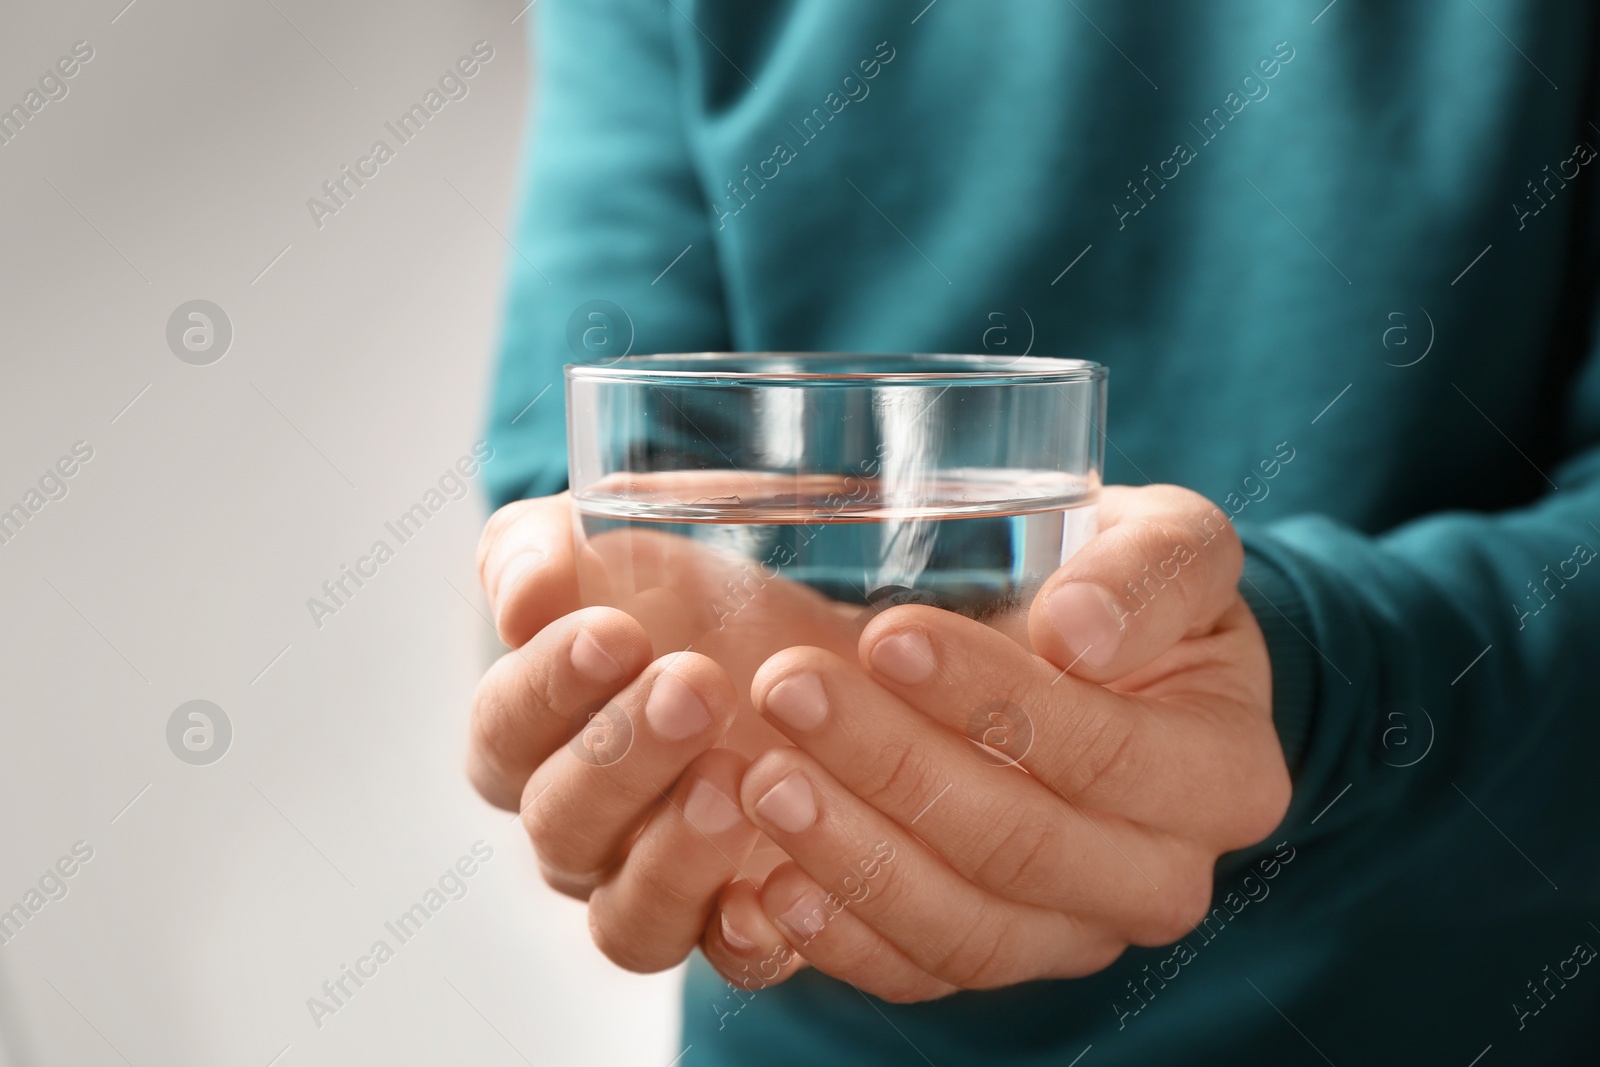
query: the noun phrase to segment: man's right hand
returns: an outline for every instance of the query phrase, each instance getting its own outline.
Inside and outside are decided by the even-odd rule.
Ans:
[[[520,813],[547,882],[558,891],[588,902],[590,927],[596,943],[611,960],[633,971],[656,971],[680,962],[700,940],[719,892],[739,874],[759,836],[740,808],[740,783],[748,760],[728,748],[714,748],[734,720],[740,697],[724,668],[695,652],[674,652],[652,662],[652,644],[644,628],[624,611],[603,607],[580,608],[570,498],[565,494],[510,504],[492,515],[478,548],[479,576],[502,640],[513,649],[487,671],[474,696],[468,776],[487,801]]]

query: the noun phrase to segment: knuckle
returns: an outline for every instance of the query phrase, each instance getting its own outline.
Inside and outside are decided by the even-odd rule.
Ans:
[[[965,932],[954,946],[929,972],[959,989],[988,989],[1008,984],[1015,979],[1010,974],[1009,962],[1014,956],[1014,948],[1007,937],[1000,936],[984,922],[967,924]]]
[[[1183,539],[1197,549],[1202,545],[1218,553],[1234,576],[1242,569],[1243,551],[1238,532],[1227,513],[1207,497],[1190,489],[1175,487],[1174,510],[1178,513],[1172,534]]]
[[[489,780],[476,782],[481,790],[488,787],[503,791],[521,784],[511,782],[513,774],[506,766],[506,740],[510,733],[513,713],[508,707],[502,690],[496,682],[487,674],[479,685],[474,697],[469,724],[469,745],[480,766],[487,769]]]
[[[518,653],[511,653],[499,659],[481,679],[474,693],[471,721],[473,741],[485,752],[498,754],[508,746],[532,713],[553,707],[555,695],[553,677],[538,662]]]
[[[859,926],[853,930],[840,927],[838,915],[829,915],[823,907],[818,916],[818,925],[809,938],[799,942],[802,951],[825,961],[825,971],[837,977],[858,979],[883,967],[887,957],[894,955],[887,943],[875,938],[861,936]]]
[[[502,506],[493,513],[485,524],[476,551],[476,560],[480,584],[487,590],[486,569],[494,548],[507,528],[515,523],[518,518],[528,510],[529,501],[516,501]]]
[[[1225,512],[1200,495],[1183,489],[1183,501],[1168,514],[1142,517],[1133,522],[1130,536],[1135,547],[1136,564],[1147,569],[1142,582],[1163,589],[1175,585],[1177,597],[1186,611],[1198,607],[1196,600],[1214,583],[1200,578],[1220,572],[1234,582],[1242,570],[1243,548],[1237,531]],[[1202,558],[1207,561],[1202,569],[1191,568],[1188,563]]]
[[[620,922],[614,908],[593,902],[588,909],[588,922],[591,938],[596,947],[614,964],[633,973],[651,973],[665,969],[679,961],[671,957],[670,948],[637,936],[631,936],[626,928],[631,924]]]
[[[1101,711],[1088,713],[1066,739],[1064,750],[1068,754],[1064,790],[1069,797],[1092,796],[1100,803],[1113,802],[1122,794],[1134,789],[1142,776],[1140,763],[1148,746],[1136,743],[1136,725],[1123,714]]]
[[[524,707],[531,710],[549,712],[558,708],[562,704],[556,673],[544,657],[518,656],[511,667],[520,681]]]
[[[639,849],[629,854],[626,865],[638,869],[630,871],[630,882],[650,888],[637,910],[639,917],[649,921],[635,925],[658,929],[681,926],[699,928],[705,926],[712,904],[712,894],[687,883],[681,853],[670,854],[654,849]]]
[[[529,840],[542,864],[549,865],[555,860],[551,853],[555,844],[555,822],[545,814],[544,806],[536,802],[524,806],[519,813],[519,820]]]
[[[1243,569],[1244,555],[1243,545],[1237,529],[1222,509],[1206,501],[1206,510],[1200,513],[1195,521],[1194,535],[1199,538],[1199,543],[1218,555],[1231,584],[1236,582]]]
[[[917,904],[918,889],[915,881],[905,874],[903,862],[884,862],[878,869],[878,873],[871,883],[872,902],[863,909],[863,914],[867,914],[869,909],[874,909],[870,913],[885,915],[903,913]]]
[[[1058,881],[1054,873],[1062,842],[1060,828],[1054,820],[1042,817],[1030,805],[1023,810],[1012,810],[1003,814],[997,825],[1009,827],[1004,834],[988,851],[974,872],[974,881],[991,891],[1009,899],[1020,899],[1034,896]]]
[[[572,809],[566,804],[551,804],[548,797],[541,802],[530,803],[521,811],[520,820],[538,859],[545,881],[553,888],[568,895],[581,895],[584,900],[599,883],[603,872],[594,869],[601,860],[598,850],[604,846],[571,817]]]
[[[1266,838],[1280,825],[1287,812],[1292,795],[1292,785],[1286,768],[1281,761],[1281,750],[1271,753],[1276,764],[1275,773],[1258,775],[1252,784],[1250,794],[1240,814],[1237,836],[1227,844],[1232,848],[1246,848]],[[1280,744],[1274,736],[1272,743],[1275,748]]]
[[[480,679],[474,691],[471,708],[470,723],[471,739],[475,746],[492,751],[505,728],[505,724],[509,716],[505,701],[503,671],[497,661]]]
[[[1213,897],[1213,880],[1203,866],[1197,865],[1193,870],[1163,879],[1163,889],[1157,894],[1149,914],[1139,930],[1135,943],[1147,946],[1170,944],[1189,934],[1209,913]]]
[[[1164,484],[1154,488],[1159,489],[1163,503],[1166,509],[1175,514],[1187,517],[1200,515],[1216,507],[1204,494],[1184,486],[1172,484]]]
[[[934,761],[923,748],[909,743],[895,743],[885,747],[866,776],[860,794],[868,803],[887,813],[920,811],[944,786],[938,780]]]
[[[625,969],[639,973],[653,973],[676,965],[689,953],[699,932],[706,927],[712,906],[711,895],[687,886],[676,874],[668,857],[643,849],[646,854],[634,853],[626,862],[626,874],[601,880],[589,901],[589,925],[593,941],[609,959]],[[648,887],[648,893],[638,893],[639,887]]]

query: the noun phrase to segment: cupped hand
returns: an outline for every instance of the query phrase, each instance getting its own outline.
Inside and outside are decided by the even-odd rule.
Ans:
[[[863,630],[854,660],[820,648],[794,647],[769,658],[753,680],[755,707],[794,744],[759,755],[744,773],[740,797],[746,815],[790,857],[758,885],[737,880],[722,893],[701,944],[726,979],[751,989],[785,979],[803,960],[886,1000],[913,1001],[1040,978],[1081,976],[1107,967],[1130,945],[1164,945],[1189,932],[1210,907],[1215,862],[1222,853],[1258,843],[1278,825],[1287,808],[1291,785],[1272,719],[1269,662],[1260,629],[1236,587],[1243,563],[1239,539],[1221,511],[1196,494],[1166,485],[1104,491],[1100,533],[1049,579],[1029,610],[1030,651],[980,623],[936,609],[910,605],[882,613]]]
[[[721,665],[692,651],[652,658],[651,638],[637,619],[611,606],[580,609],[569,497],[565,494],[508,505],[491,518],[479,548],[479,575],[503,640],[514,648],[485,673],[474,698],[467,775],[486,800],[519,813],[550,886],[588,903],[590,927],[597,944],[615,962],[634,971],[658,970],[679,963],[698,941],[720,890],[743,869],[759,835],[736,800],[746,758],[718,745],[735,717],[741,695]]]

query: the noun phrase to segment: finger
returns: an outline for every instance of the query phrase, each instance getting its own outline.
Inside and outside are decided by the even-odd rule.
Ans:
[[[758,891],[751,882],[741,879],[724,887],[709,918],[701,944],[707,959],[726,981],[748,992],[756,992],[785,981],[805,966],[805,962],[791,947],[763,910]],[[736,1014],[750,998],[733,995],[717,1008],[719,1015]]]
[[[635,832],[694,758],[712,747],[725,732],[737,708],[736,690],[722,667],[697,653],[679,653],[657,660],[590,720],[572,741],[539,766],[523,789],[522,821],[536,849],[547,880],[560,891],[583,897],[619,862]]]
[[[1166,841],[1123,819],[1099,815],[1098,829],[1037,778],[1017,773],[1005,751],[979,745],[1014,740],[1021,755],[1027,737],[996,738],[996,725],[979,702],[965,723],[938,724],[864,675],[858,667],[820,649],[799,648],[782,651],[764,664],[751,685],[757,709],[850,791],[922,839],[964,878],[1004,899],[1065,911],[1149,936],[1137,926],[1143,917],[1163,909],[1156,884],[1169,881]]]
[[[1239,646],[1215,659],[1247,665],[1230,669],[1205,702],[1207,710],[1120,693],[1068,675],[981,623],[925,606],[901,606],[874,619],[863,633],[859,656],[875,680],[922,713],[952,729],[963,730],[977,710],[992,718],[1007,740],[998,750],[1081,810],[1119,816],[1167,835],[1227,849],[1254,843],[1237,839],[1245,832],[1270,833],[1271,804],[1261,806],[1260,818],[1240,816],[1271,784],[1242,778],[1251,769],[1281,762],[1262,747],[1279,744],[1271,730],[1261,730],[1248,676],[1249,648],[1236,625],[1223,640]],[[1086,813],[1119,848],[1122,838],[1099,816]],[[1145,871],[1152,882],[1162,883],[1155,872]]]
[[[1035,651],[1059,667],[1091,681],[1111,682],[1143,667],[1185,637],[1209,633],[1234,599],[1244,557],[1236,532],[1223,511],[1198,494],[1174,486],[1106,489],[1101,531],[1068,560],[1044,583],[1029,612],[1029,634]]]
[[[575,609],[579,603],[574,557],[570,493],[515,502],[498,509],[486,525],[477,550],[480,583],[489,601],[501,639],[510,647],[519,647],[548,623]]]
[[[614,875],[596,887],[589,900],[589,924],[595,942],[612,961],[631,971],[650,973],[679,964],[701,938],[719,892],[732,878],[744,876],[741,865],[757,839],[758,832],[744,815],[738,801],[740,781],[748,761],[727,749],[712,749],[694,760],[668,795],[666,803],[657,807]]]
[[[760,756],[745,774],[741,798],[747,815],[826,891],[852,899],[853,913],[897,948],[914,964],[942,981],[961,988],[992,988],[1039,976],[1084,973],[1107,963],[1087,924],[1066,915],[1000,900],[965,880],[907,832],[843,788],[815,760],[793,748],[777,748]]]
[[[934,999],[956,991],[956,987],[926,972],[850,910],[851,898],[824,891],[818,883],[791,861],[776,869],[760,891],[761,906],[769,917],[777,916],[786,936],[808,963],[825,973],[854,985],[857,989],[894,1003],[908,1003]]]
[[[1117,802],[1139,803],[1135,788],[1160,788],[1161,782],[1128,781],[1141,775],[1148,744],[1147,712],[1135,699],[1074,678],[981,623],[931,607],[908,605],[886,611],[867,625],[859,645],[860,662],[875,680],[915,708],[949,728],[964,731],[975,714],[1009,732],[1001,745],[993,734],[983,740],[1070,800],[1137,818]]]
[[[480,680],[473,701],[467,769],[469,779],[486,801],[513,811],[528,779],[536,767],[578,731],[590,712],[612,697],[649,663],[651,643],[638,623],[619,610],[590,608],[565,616],[542,631],[526,645],[502,656]]]

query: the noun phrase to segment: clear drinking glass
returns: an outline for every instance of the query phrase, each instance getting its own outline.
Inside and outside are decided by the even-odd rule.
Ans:
[[[764,353],[633,356],[609,364],[566,367],[570,469],[581,601],[626,610],[648,630],[657,655],[692,649],[722,663],[746,700],[753,672],[773,653],[796,644],[824,647],[854,662],[857,638],[873,613],[903,603],[928,604],[981,620],[1027,646],[1026,612],[1042,581],[1097,531],[1107,369],[1092,362],[1034,357]],[[740,716],[728,744],[753,753],[774,743],[777,735],[749,715]]]

